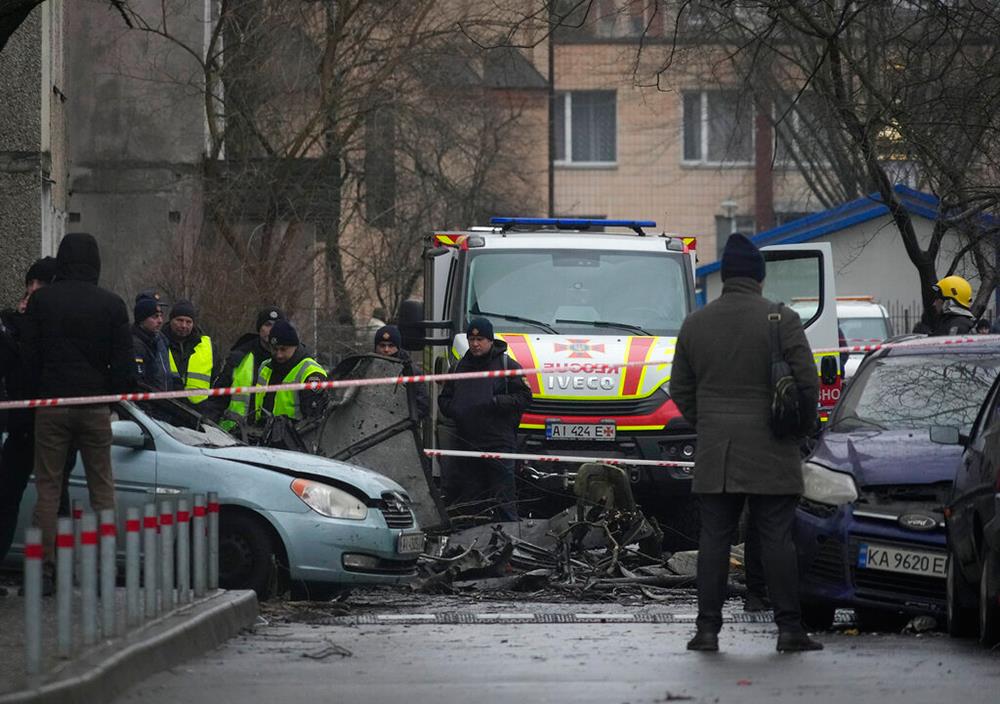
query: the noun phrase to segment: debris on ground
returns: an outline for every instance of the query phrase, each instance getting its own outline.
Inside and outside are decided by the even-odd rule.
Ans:
[[[614,598],[631,595],[656,601],[673,601],[677,589],[694,587],[697,558],[697,551],[662,554],[663,534],[655,518],[647,518],[634,502],[628,477],[620,467],[596,463],[582,464],[575,480],[576,505],[546,520],[536,519],[479,525],[435,539],[419,563],[420,576],[411,586],[418,593],[532,592],[552,591],[580,598]],[[742,547],[733,553],[733,565],[742,566]]]
[[[324,641],[324,645],[320,648],[314,651],[306,652],[302,653],[302,656],[310,659],[319,660],[325,659],[333,655],[336,655],[344,658],[354,656],[351,651],[343,647],[328,641]]]

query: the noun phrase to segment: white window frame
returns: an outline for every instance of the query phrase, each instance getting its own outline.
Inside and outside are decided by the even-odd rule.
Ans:
[[[559,167],[589,169],[605,169],[618,168],[618,137],[617,90],[612,90],[615,96],[615,158],[610,161],[572,161],[572,93],[577,92],[609,92],[607,91],[588,91],[582,90],[567,90],[557,91],[556,100],[563,99],[563,134],[565,158],[561,160],[553,159],[553,164]]]
[[[756,144],[755,113],[755,108],[751,106],[750,123],[750,145],[751,159],[747,161],[711,161],[706,158],[709,152],[709,127],[708,94],[718,92],[737,92],[733,90],[720,89],[722,90],[690,90],[681,92],[681,114],[680,129],[681,161],[682,165],[696,167],[703,166],[715,168],[746,168],[753,167],[755,163],[754,158]],[[687,123],[686,105],[685,96],[696,93],[700,96],[700,149],[701,159],[688,159],[685,155],[685,127]]]

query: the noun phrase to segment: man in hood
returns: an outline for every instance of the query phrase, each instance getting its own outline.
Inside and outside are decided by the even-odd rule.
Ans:
[[[193,303],[185,299],[179,299],[173,305],[170,311],[168,325],[165,332],[168,346],[170,371],[177,379],[175,387],[186,389],[209,389],[212,383],[214,360],[212,342],[209,336],[205,335],[196,323],[197,311]],[[211,397],[205,395],[187,397],[187,401],[196,406],[203,403]]]
[[[22,356],[30,396],[47,398],[117,394],[134,391],[135,380],[129,319],[124,301],[116,295],[99,287],[100,259],[97,241],[87,233],[67,233],[58,249],[55,282],[34,292],[28,303],[22,333]],[[36,410],[34,470],[38,497],[33,522],[42,529],[44,550],[43,590],[52,590],[56,521],[64,466],[70,447],[77,447],[82,455],[93,511],[115,508],[111,458],[111,410],[108,403],[40,408]]]
[[[522,376],[487,378],[445,383],[439,397],[439,409],[455,423],[457,436],[462,449],[484,452],[512,453],[517,450],[516,435],[522,413],[531,400],[531,391]],[[473,459],[457,461],[452,457],[444,479],[446,496],[451,504],[471,505],[474,512],[481,510],[485,501],[486,507],[495,508],[500,520],[512,521],[517,519],[514,464],[513,460]],[[492,323],[487,318],[477,317],[469,322],[466,333],[469,349],[453,369],[452,373],[522,368],[518,363],[507,356],[507,343],[495,339]]]
[[[145,389],[155,391],[169,391],[173,388],[166,337],[161,332],[164,320],[163,310],[158,295],[153,292],[142,292],[136,297],[133,312],[134,322],[132,328],[133,348],[138,384]]]
[[[278,321],[287,319],[283,311],[276,306],[271,305],[259,311],[256,318],[253,332],[244,334],[232,347],[214,384],[218,388],[225,388],[234,386],[247,387],[254,385],[262,363],[271,357],[270,334],[273,325]],[[229,402],[220,425],[229,432],[238,428],[240,421],[246,422],[250,415],[250,394],[235,394],[229,397]]]

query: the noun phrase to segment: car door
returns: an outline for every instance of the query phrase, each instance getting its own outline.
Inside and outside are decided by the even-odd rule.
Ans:
[[[954,538],[952,546],[967,574],[972,575],[978,573],[978,547],[974,541],[978,538],[976,526],[985,525],[993,516],[998,469],[1000,469],[1000,381],[994,386],[974,427],[956,475],[952,498],[950,502],[949,533]]]
[[[768,299],[781,302],[798,312],[814,355],[820,376],[820,402],[821,420],[826,421],[829,413],[839,400],[842,388],[842,372],[839,353],[834,351],[839,343],[836,304],[836,289],[831,246],[828,242],[766,246],[761,249],[766,265],[763,295]]]

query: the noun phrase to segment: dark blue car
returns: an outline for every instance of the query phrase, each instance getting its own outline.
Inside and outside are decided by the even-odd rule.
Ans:
[[[797,514],[796,539],[799,556],[804,620],[814,628],[830,627],[836,607],[853,607],[861,625],[883,626],[903,613],[944,614],[947,559],[944,513],[963,447],[933,442],[930,436],[950,428],[969,433],[978,411],[1000,368],[1000,342],[994,337],[971,343],[947,344],[942,340],[922,338],[903,342],[868,356],[845,392],[820,440],[804,466],[806,489]]]

